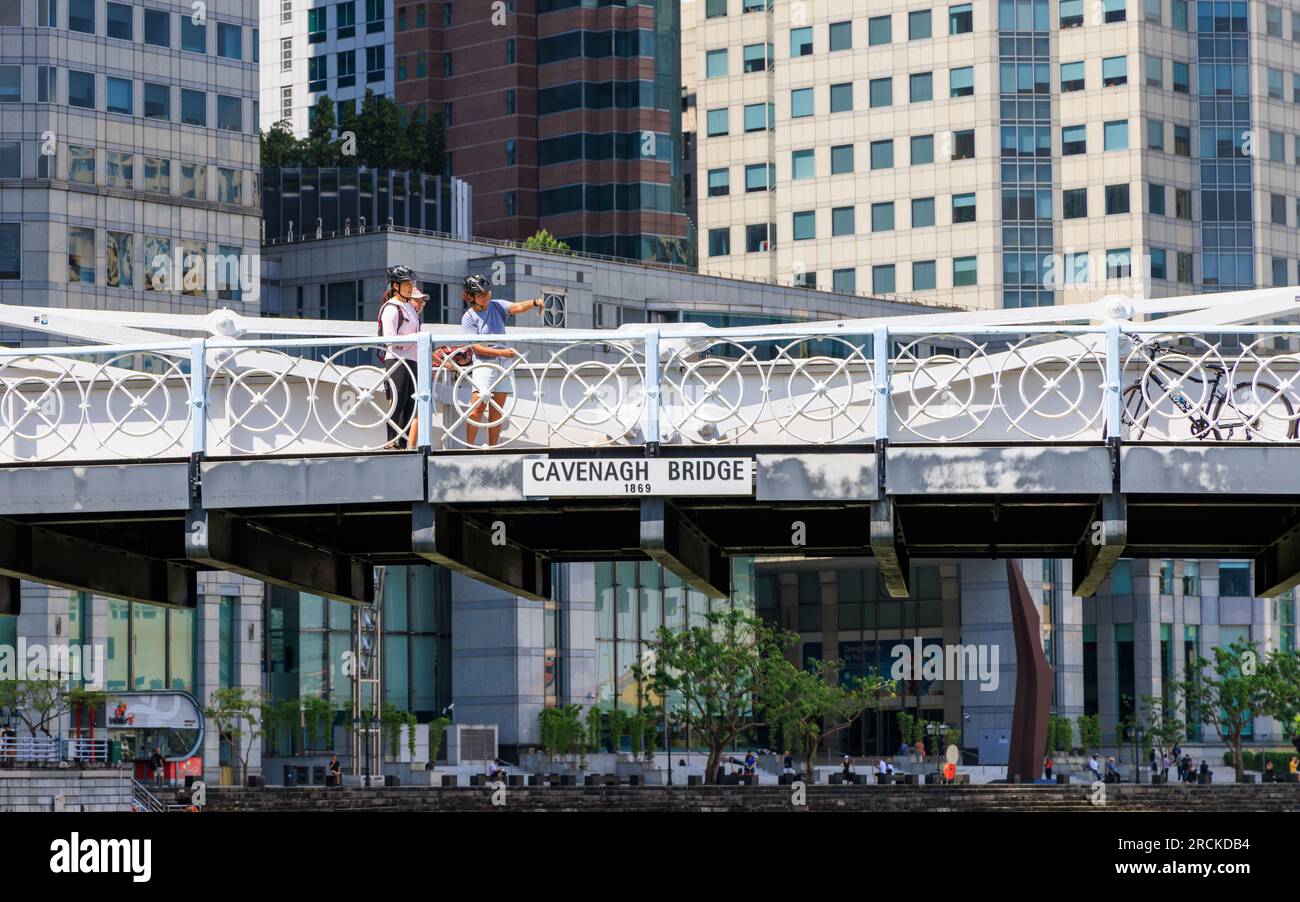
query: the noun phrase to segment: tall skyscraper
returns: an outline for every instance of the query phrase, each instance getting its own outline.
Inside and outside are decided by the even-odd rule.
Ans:
[[[260,72],[261,131],[268,131],[276,122],[287,121],[296,136],[305,136],[310,124],[310,110],[322,97],[329,96],[337,107],[346,103],[358,107],[368,89],[377,95],[392,97],[394,85],[393,39],[394,25],[390,0],[266,0],[260,4],[261,60]]]
[[[409,111],[444,115],[452,173],[473,185],[475,233],[485,237],[523,241],[543,227],[576,250],[640,259],[683,261],[689,256],[689,235],[681,195],[679,29],[676,0],[608,3],[550,0],[472,4],[463,0],[408,4],[396,0],[396,100]]]
[[[105,0],[26,0],[0,6],[0,233],[0,302],[106,309],[195,312],[221,305],[255,313],[259,242],[259,189],[257,127],[257,5],[251,0],[211,0],[201,9],[169,4],[166,8]],[[196,272],[202,278],[185,280],[185,272]]]
[[[693,60],[685,65],[684,129],[697,132],[696,187],[701,269],[947,304],[991,308],[1084,302],[1112,293],[1157,296],[1296,283],[1300,252],[1300,204],[1295,175],[1300,149],[1294,110],[1300,99],[1300,11],[1280,4],[1178,0],[1022,0],[879,4],[864,15],[848,0],[706,0],[682,6]]]

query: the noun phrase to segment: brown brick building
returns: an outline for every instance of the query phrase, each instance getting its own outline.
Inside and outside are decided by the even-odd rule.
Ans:
[[[473,185],[475,233],[484,237],[522,241],[543,227],[577,250],[640,259],[693,260],[681,182],[680,29],[676,0],[654,0],[641,6],[630,0],[524,0],[446,0],[416,4],[395,0],[396,100],[407,109],[445,113],[451,171]]]

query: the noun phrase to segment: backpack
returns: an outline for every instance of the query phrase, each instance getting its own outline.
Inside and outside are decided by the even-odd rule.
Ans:
[[[377,337],[383,337],[383,328],[382,319],[384,311],[388,304],[396,302],[399,315],[398,330],[407,319],[406,311],[400,301],[395,301],[390,298],[382,303],[377,319]],[[377,350],[377,356],[380,364],[386,364],[389,360],[389,346],[379,346]]]

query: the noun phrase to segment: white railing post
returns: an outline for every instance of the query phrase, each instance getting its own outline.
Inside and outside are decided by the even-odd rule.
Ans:
[[[1122,427],[1121,406],[1120,324],[1112,321],[1105,326],[1105,343],[1106,349],[1105,366],[1106,418],[1106,434],[1111,444],[1117,444],[1120,440]]]
[[[889,438],[891,397],[891,384],[889,366],[889,329],[885,323],[874,326],[873,337],[874,381],[875,393],[875,438],[877,442],[887,442]]]
[[[644,336],[645,374],[643,424],[643,436],[645,445],[652,451],[656,451],[661,440],[660,433],[660,382],[661,378],[659,352],[660,340],[660,330],[652,328],[647,330]]]
[[[417,422],[417,443],[419,448],[425,449],[432,445],[432,418],[433,414],[432,391],[432,350],[431,337],[428,332],[422,331],[417,335],[417,390],[415,395]]]
[[[190,354],[190,395],[191,455],[203,455],[206,450],[207,397],[206,351],[206,338],[198,338],[191,341]]]

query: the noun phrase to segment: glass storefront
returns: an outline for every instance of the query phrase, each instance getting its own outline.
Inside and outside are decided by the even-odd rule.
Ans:
[[[105,689],[109,691],[159,691],[169,689],[192,691],[194,686],[194,610],[170,609],[151,604],[111,600],[108,604],[108,633]],[[84,603],[71,606],[78,609],[78,636],[82,631]]]

